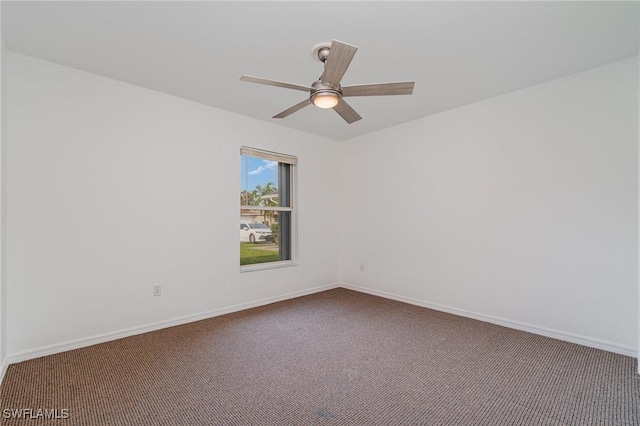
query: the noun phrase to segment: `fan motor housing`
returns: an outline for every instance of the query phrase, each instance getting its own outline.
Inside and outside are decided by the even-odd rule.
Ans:
[[[324,84],[319,80],[312,84],[309,100],[315,105],[320,108],[334,108],[342,97],[342,93],[340,85],[336,88],[336,87]],[[326,99],[326,101],[321,101]]]
[[[341,86],[339,85],[336,87],[329,85],[324,84],[319,80],[311,85],[310,95],[312,99],[316,94],[323,93],[331,93],[336,95],[341,98],[342,94]]]

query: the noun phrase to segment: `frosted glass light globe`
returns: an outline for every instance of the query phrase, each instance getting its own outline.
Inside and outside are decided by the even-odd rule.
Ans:
[[[318,93],[313,98],[313,104],[320,108],[327,109],[335,107],[339,103],[339,99],[337,95],[332,93]]]

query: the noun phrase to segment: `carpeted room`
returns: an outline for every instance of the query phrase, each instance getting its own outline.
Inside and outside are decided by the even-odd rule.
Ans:
[[[165,356],[179,350],[180,335],[160,343],[157,352],[148,345],[161,333],[244,319],[253,323],[286,305],[260,306],[293,298],[290,309],[311,308],[294,316],[302,333],[318,333],[299,350],[314,350],[327,356],[318,358],[314,380],[328,373],[327,382],[318,384],[321,394],[290,391],[304,382],[292,359],[286,394],[266,394],[257,406],[268,407],[264,422],[277,424],[276,413],[285,409],[307,416],[311,407],[317,422],[366,424],[365,407],[383,423],[395,423],[372,404],[383,392],[415,401],[416,417],[394,417],[409,423],[450,424],[452,418],[468,424],[509,423],[495,407],[496,399],[477,399],[464,410],[439,397],[419,399],[430,393],[391,382],[385,389],[374,376],[366,378],[367,358],[356,358],[374,346],[357,333],[358,303],[412,311],[427,332],[432,316],[451,318],[425,308],[483,321],[453,319],[457,336],[467,324],[478,324],[478,341],[468,338],[469,347],[485,355],[479,362],[486,368],[500,352],[481,348],[503,333],[535,332],[511,349],[535,347],[541,355],[584,352],[588,380],[615,364],[629,375],[606,392],[628,389],[592,413],[593,424],[635,424],[638,413],[623,410],[620,402],[637,399],[636,358],[638,342],[637,203],[637,4],[341,4],[342,14],[325,26],[282,17],[305,16],[314,5],[202,3],[203,11],[177,4],[2,4],[3,284],[0,292],[3,393],[9,388],[8,377],[38,361],[59,359],[68,369],[86,354],[120,346],[124,352],[110,354],[112,372],[123,372],[124,383],[153,372],[112,361],[134,355],[164,371],[152,370],[160,384],[182,371],[163,364]],[[239,156],[242,145],[297,156],[296,266],[245,272],[238,266]],[[308,108],[279,122],[269,117],[300,100],[301,94],[237,81],[245,73],[304,83],[316,78],[320,65],[308,57],[314,43],[335,37],[360,47],[345,77],[349,84],[411,79],[417,81],[414,95],[349,101],[364,119],[349,126],[335,112]],[[536,389],[504,401],[503,408],[517,402],[539,424],[572,423],[563,415],[585,413],[583,389],[595,389],[588,381],[575,389],[565,377],[567,406],[549,400]],[[437,395],[455,395],[466,382],[444,360],[440,370],[430,370],[404,351],[387,328],[380,329],[380,360],[391,346],[405,362],[407,384],[428,384],[424,371],[442,372],[450,386]],[[267,376],[239,375],[222,423],[261,422],[243,401]],[[107,399],[85,382],[92,371],[67,383],[54,374],[49,380],[75,390],[74,407],[85,406],[87,418],[109,425],[110,419],[93,410]],[[342,361],[323,352],[319,344],[351,344],[323,335],[319,326],[332,309],[344,309],[338,337],[362,344]],[[521,379],[512,369],[533,374],[550,365],[529,363],[523,358],[502,366],[510,381],[490,377],[505,390]],[[268,34],[265,27],[280,21],[290,29],[270,36],[281,49],[271,53],[259,37],[230,37],[252,27],[253,34]],[[151,389],[192,407],[185,384],[161,391],[152,386],[139,399],[152,402]],[[243,356],[230,349],[226,356],[247,357],[246,369],[272,347],[258,339],[258,348]],[[395,32],[371,31],[363,21],[386,18]],[[336,398],[354,401],[353,416],[330,409]],[[287,335],[293,325],[285,314],[280,325]],[[460,347],[452,351],[453,361],[464,362]],[[410,307],[372,297],[395,299],[421,307]],[[153,284],[162,284],[162,296],[152,297]],[[576,370],[555,360],[555,371]],[[207,376],[193,381],[208,390]],[[392,324],[396,314],[378,314]],[[97,377],[104,387],[111,373]],[[112,424],[125,424],[114,414]]]
[[[386,424],[470,425],[513,424],[604,424],[629,425],[638,424],[640,389],[634,358],[344,289],[334,289],[295,299],[66,352],[12,365],[2,387],[1,399],[16,407],[61,407],[73,424],[200,425],[294,424],[305,425],[340,424],[355,425]],[[24,419],[5,422],[9,424],[24,424]]]

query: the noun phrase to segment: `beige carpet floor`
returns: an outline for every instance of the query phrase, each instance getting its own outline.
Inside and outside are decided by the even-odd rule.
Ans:
[[[640,382],[635,359],[448,314],[341,289],[337,289],[284,302],[10,365],[0,389],[0,406],[3,425],[487,425],[640,425]],[[58,416],[69,416],[59,420],[6,418],[7,410],[32,409],[31,416],[38,416],[38,409],[57,409]]]

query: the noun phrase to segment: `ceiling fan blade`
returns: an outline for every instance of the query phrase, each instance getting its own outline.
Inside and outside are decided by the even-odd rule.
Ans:
[[[372,96],[395,95],[412,95],[415,83],[416,82],[391,82],[387,83],[365,84],[342,87],[342,93],[344,97],[353,96]]]
[[[340,82],[346,71],[358,48],[355,46],[335,40],[333,40],[330,49],[329,54],[326,60],[323,74],[321,78],[321,82],[326,85],[330,85],[337,86]]]
[[[346,102],[342,99],[340,99],[337,105],[333,108],[349,125],[363,118]]]
[[[311,104],[310,98],[305,100],[291,107],[272,117],[273,118],[284,118]]]
[[[243,81],[260,84],[279,87],[286,88],[308,92],[310,92],[311,88],[304,86],[296,84],[267,79],[257,77],[242,75],[239,80]]]

